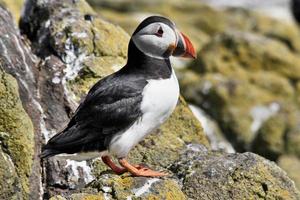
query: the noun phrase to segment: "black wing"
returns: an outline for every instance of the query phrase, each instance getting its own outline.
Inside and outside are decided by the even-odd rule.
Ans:
[[[147,82],[144,78],[132,75],[125,75],[116,73],[101,80],[92,87],[85,99],[80,105],[65,130],[51,138],[45,148],[45,150],[51,150],[52,154],[65,153],[74,153],[84,151],[105,150],[113,135],[122,130],[129,128],[141,115],[140,105],[142,100],[142,92]],[[44,151],[42,155],[43,158]]]

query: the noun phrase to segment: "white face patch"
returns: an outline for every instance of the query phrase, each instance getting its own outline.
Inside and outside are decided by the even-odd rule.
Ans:
[[[154,23],[150,24],[142,29],[132,37],[133,41],[139,50],[145,54],[152,57],[163,59],[163,55],[168,49],[170,45],[176,45],[177,41],[177,37],[175,32],[172,28],[167,25],[163,23],[157,22],[158,23]],[[162,32],[161,36],[158,34]]]

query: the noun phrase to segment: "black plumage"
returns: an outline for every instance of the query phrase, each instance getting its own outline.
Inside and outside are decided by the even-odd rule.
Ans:
[[[294,16],[294,17],[299,24],[300,22],[300,0],[292,0],[291,5],[292,12]]]
[[[106,77],[95,84],[88,93],[84,101],[80,104],[68,125],[63,131],[52,137],[44,147],[41,157],[44,158],[62,153],[72,153],[96,151],[102,151],[107,150],[109,144],[113,136],[123,132],[127,129],[142,116],[140,105],[142,101],[142,95],[143,89],[147,84],[147,80],[152,79],[159,79],[170,78],[172,71],[169,58],[159,59],[148,56],[139,51],[132,40],[130,40],[128,50],[128,59],[127,63],[122,69],[115,73]],[[152,17],[151,20],[142,23],[137,29],[140,29],[155,21],[167,20],[165,18],[159,17]],[[173,26],[171,21],[167,22]]]

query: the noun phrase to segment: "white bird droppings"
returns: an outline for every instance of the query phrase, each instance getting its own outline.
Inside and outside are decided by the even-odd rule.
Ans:
[[[148,192],[149,192],[149,190],[154,183],[159,181],[161,179],[156,178],[152,178],[148,180],[147,181],[142,187],[134,189],[131,191],[133,192],[135,197],[139,197],[144,194]]]

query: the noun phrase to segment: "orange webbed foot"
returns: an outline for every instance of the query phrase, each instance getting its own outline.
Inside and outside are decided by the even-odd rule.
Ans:
[[[126,159],[122,158],[123,159],[119,159],[119,162],[122,167],[123,167],[134,176],[151,177],[161,177],[169,175],[167,174],[162,172],[158,172],[150,169],[149,168],[144,166],[140,164],[141,165],[136,165],[134,166],[129,163],[128,162]]]
[[[101,157],[103,162],[111,168],[113,172],[114,171],[116,174],[120,175],[128,171],[127,169],[117,166],[111,159],[109,156],[104,156],[102,157]]]

